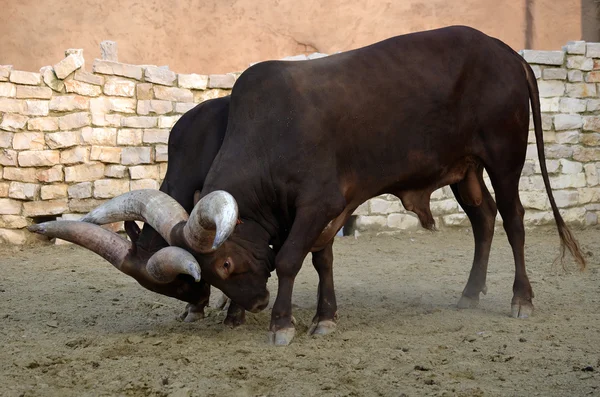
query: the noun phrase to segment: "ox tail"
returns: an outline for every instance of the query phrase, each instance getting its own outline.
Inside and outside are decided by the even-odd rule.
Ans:
[[[534,128],[539,162],[545,187],[551,206],[561,242],[561,252],[559,258],[564,268],[564,259],[567,248],[572,255],[579,266],[580,270],[584,270],[587,264],[577,241],[568,227],[565,223],[559,211],[554,198],[549,180],[545,157],[544,146],[543,133],[541,121],[541,113],[538,86],[533,71],[527,62],[522,60],[523,66],[525,70],[528,86],[532,109]]]

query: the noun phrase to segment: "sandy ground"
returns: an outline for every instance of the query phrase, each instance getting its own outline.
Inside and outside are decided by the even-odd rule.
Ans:
[[[475,396],[516,395],[567,396],[600,395],[600,228],[575,232],[588,256],[589,270],[584,273],[566,272],[551,266],[559,247],[555,230],[528,230],[526,256],[535,296],[536,316],[525,321],[509,318],[513,268],[512,255],[503,231],[497,231],[490,262],[488,292],[477,309],[459,310],[455,307],[470,270],[473,246],[470,231],[414,232],[392,236],[339,238],[335,245],[335,278],[339,309],[339,324],[336,333],[319,339],[305,336],[316,306],[316,274],[307,261],[297,281],[294,296],[297,337],[289,347],[277,348],[265,344],[270,311],[247,315],[247,324],[234,330],[220,324],[226,314],[213,308],[201,322],[189,324],[175,320],[185,304],[147,291],[94,254],[74,246],[0,247],[0,396],[88,396],[111,395],[152,396],[403,396],[440,395]],[[270,281],[271,290],[276,292],[276,281]]]

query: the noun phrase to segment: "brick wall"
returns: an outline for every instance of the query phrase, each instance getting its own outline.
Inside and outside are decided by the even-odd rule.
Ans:
[[[33,238],[24,228],[33,221],[52,218],[75,219],[110,198],[133,189],[157,188],[166,171],[167,143],[170,129],[183,113],[204,100],[228,94],[238,74],[233,73],[218,75],[178,74],[165,67],[123,64],[117,61],[115,43],[103,42],[102,48],[103,59],[96,59],[88,71],[81,50],[67,50],[64,59],[53,66],[45,66],[38,72],[17,71],[10,66],[0,66],[0,242],[22,244]],[[600,43],[571,42],[561,51],[525,51],[521,54],[533,65],[539,84],[545,134],[547,161],[557,202],[568,223],[580,225],[596,225],[600,214]],[[384,195],[362,205],[356,212],[355,225],[358,231],[408,229],[419,227],[416,217],[405,211],[396,197]],[[539,225],[554,222],[540,174],[533,134],[521,182],[521,196],[526,209],[526,225]],[[432,194],[431,208],[439,226],[468,226],[468,221],[447,187]],[[307,59],[302,55],[291,60]]]

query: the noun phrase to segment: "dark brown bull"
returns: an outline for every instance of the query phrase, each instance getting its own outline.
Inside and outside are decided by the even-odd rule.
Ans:
[[[532,312],[532,289],[525,270],[523,210],[519,197],[518,186],[527,146],[529,107],[531,102],[537,147],[543,178],[557,225],[563,252],[567,247],[583,269],[585,262],[575,240],[561,217],[552,194],[545,163],[537,84],[531,68],[519,55],[500,41],[468,27],[453,27],[400,36],[360,49],[312,61],[300,62],[265,62],[252,66],[240,76],[232,92],[228,125],[224,142],[208,173],[201,196],[210,197],[217,192],[228,192],[236,200],[242,222],[228,239],[211,244],[203,235],[195,241],[185,240],[182,225],[161,229],[164,236],[172,236],[171,244],[194,252],[202,272],[202,278],[223,291],[233,300],[251,312],[266,308],[269,295],[266,285],[270,270],[276,269],[279,278],[278,293],[272,312],[270,329],[273,343],[287,345],[294,336],[291,299],[294,280],[308,252],[316,253],[314,261],[321,277],[319,288],[320,301],[315,323],[327,330],[334,321],[336,308],[333,286],[331,240],[361,202],[384,193],[397,195],[407,209],[416,213],[424,227],[432,230],[434,222],[429,205],[431,192],[448,184],[472,223],[475,241],[475,255],[470,276],[458,306],[473,307],[486,289],[486,273],[496,214],[499,209],[513,252],[516,270],[510,311],[513,317],[528,317]],[[481,176],[486,169],[496,194],[495,203]],[[273,262],[269,243],[280,248]],[[87,220],[102,223],[93,213]],[[206,222],[207,230],[216,227]]]

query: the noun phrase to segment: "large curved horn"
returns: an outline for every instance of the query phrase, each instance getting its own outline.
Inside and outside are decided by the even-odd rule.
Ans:
[[[201,199],[195,206],[184,229],[184,237],[188,245],[195,250],[202,253],[207,253],[216,250],[232,233],[237,223],[238,217],[238,207],[236,202],[232,195],[224,191],[219,190],[210,193]]]
[[[165,193],[158,190],[148,189],[141,189],[128,192],[114,198],[94,209],[81,219],[81,221],[97,224],[104,224],[122,221],[142,221],[149,224],[171,245],[173,242],[171,236],[171,232],[177,224],[187,221],[188,215],[184,208],[175,200]]]
[[[119,270],[134,277],[135,271],[125,259],[132,248],[132,244],[115,233],[93,224],[76,221],[50,221],[48,222],[28,226],[29,231],[47,236],[51,238],[59,238],[77,244],[94,252],[104,258]]]
[[[154,254],[148,261],[146,268],[148,274],[156,283],[163,284],[171,282],[180,274],[187,274],[193,277],[196,282],[199,282],[201,278],[201,271],[198,263],[191,253],[181,248],[177,247],[165,247]]]

